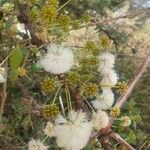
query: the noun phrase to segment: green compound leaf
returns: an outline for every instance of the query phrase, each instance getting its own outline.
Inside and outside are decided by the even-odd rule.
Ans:
[[[10,57],[10,65],[12,69],[17,69],[20,65],[23,57],[22,53],[20,49],[20,47],[16,47],[14,50],[14,51]]]

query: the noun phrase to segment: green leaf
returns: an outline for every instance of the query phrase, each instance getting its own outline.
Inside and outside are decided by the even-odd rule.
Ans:
[[[16,47],[14,50],[14,51],[10,57],[10,65],[12,69],[17,69],[20,65],[22,60],[22,56],[23,56],[21,51],[20,48],[21,47]]]
[[[18,75],[17,70],[18,69],[11,69],[9,77],[10,77],[11,81],[15,81],[16,80]]]

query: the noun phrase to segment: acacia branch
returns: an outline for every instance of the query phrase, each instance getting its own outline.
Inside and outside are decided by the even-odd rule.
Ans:
[[[31,20],[30,13],[31,13],[30,9],[31,9],[28,5],[24,4],[19,4],[18,2],[18,6],[19,12],[17,17],[19,22],[22,23],[24,23],[26,31],[27,30],[29,30],[31,37],[31,41],[33,45],[41,46],[41,45],[45,44],[36,34],[36,27],[35,23]]]
[[[109,18],[111,17],[106,18],[93,22],[91,22],[85,26],[94,26],[98,24],[105,24],[119,20],[119,19],[132,18],[136,17],[141,15],[148,14],[150,13],[150,8],[146,8],[148,9],[144,9],[139,11],[140,10],[136,11],[132,11],[126,14],[122,15],[119,16],[114,18]]]
[[[87,112],[88,111],[88,107],[87,106],[81,97],[79,91],[71,85],[69,85],[69,89],[72,95],[75,99],[77,107],[77,109],[81,109]]]
[[[111,137],[119,143],[124,145],[127,149],[128,150],[135,150],[130,144],[123,139],[122,138],[120,135],[113,132],[110,134],[110,138]]]
[[[136,74],[135,75],[135,76],[129,85],[129,87],[127,91],[124,95],[120,97],[118,101],[115,105],[117,107],[122,107],[122,106],[130,95],[134,88],[137,83],[145,71],[150,61],[150,53],[145,59],[141,65],[140,66]],[[96,132],[92,134],[89,141],[92,141],[93,139],[101,137],[101,136],[106,134],[105,133],[105,132],[103,131],[107,131],[106,133],[109,134],[112,132],[111,128],[110,126],[112,125],[109,125],[109,127],[107,127],[102,130]],[[124,140],[118,135],[117,137],[117,134],[113,134],[110,136],[114,136],[113,137],[117,142],[119,139],[120,143],[122,143],[127,146],[129,147],[127,148],[132,148],[132,149],[130,150],[134,150],[134,148],[133,148]],[[110,124],[112,124],[113,122],[113,118],[110,118]]]
[[[129,87],[125,94],[120,97],[118,101],[115,105],[115,107],[120,107],[118,108],[122,107],[122,106],[125,102],[127,99],[131,94],[135,86],[140,79],[143,74],[145,71],[150,61],[150,54],[149,54],[140,66],[136,74],[135,75],[135,76],[129,85]]]

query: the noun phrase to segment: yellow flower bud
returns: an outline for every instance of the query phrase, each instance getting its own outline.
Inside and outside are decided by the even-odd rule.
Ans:
[[[113,107],[111,110],[110,114],[114,117],[118,117],[120,114],[120,108],[118,107]]]

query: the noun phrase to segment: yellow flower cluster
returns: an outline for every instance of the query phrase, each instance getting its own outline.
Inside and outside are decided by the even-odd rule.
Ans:
[[[18,76],[23,77],[27,75],[27,70],[25,68],[21,67],[20,66],[17,70]]]
[[[84,96],[88,97],[92,97],[96,96],[96,95],[98,91],[98,85],[94,83],[86,83],[88,84],[84,84],[81,88],[81,92]]]
[[[54,21],[55,21],[58,14],[57,10],[58,8],[59,1],[57,0],[48,0],[46,4],[41,10],[41,15],[42,17],[45,22],[45,23],[50,24],[54,23]]]
[[[89,50],[94,54],[98,54],[99,52],[99,50],[96,45],[93,41],[87,41],[85,44],[85,48]]]
[[[69,81],[74,84],[75,82],[76,84],[79,80],[79,74],[75,72],[71,72],[70,74],[69,72],[68,79]]]
[[[54,81],[48,78],[49,79],[44,79],[41,84],[41,87],[44,92],[47,93],[55,91],[56,86]]]
[[[42,110],[42,114],[45,119],[54,119],[58,117],[59,113],[59,108],[54,104],[52,105],[47,105],[43,106]]]
[[[113,107],[110,112],[110,115],[114,117],[118,117],[120,115],[120,111],[121,112],[119,107]]]
[[[51,5],[47,6],[44,6],[41,11],[41,14],[45,22],[50,24],[54,22],[58,14],[57,9],[57,8]]]
[[[59,24],[62,29],[67,32],[68,30],[69,32],[70,19],[70,17],[65,15],[62,15],[60,16],[58,22],[59,20]]]
[[[142,119],[140,115],[137,115],[133,117],[133,120],[138,123],[142,121]]]
[[[87,66],[91,67],[89,66],[94,66],[98,64],[99,62],[97,58],[85,58],[82,62],[82,63],[84,67],[86,66],[89,67]]]
[[[127,91],[128,87],[127,83],[124,81],[122,82],[118,82],[116,86],[118,92],[121,94],[125,93]]]
[[[104,48],[105,48],[109,47],[110,43],[110,41],[108,37],[104,35],[100,38],[100,45]]]

